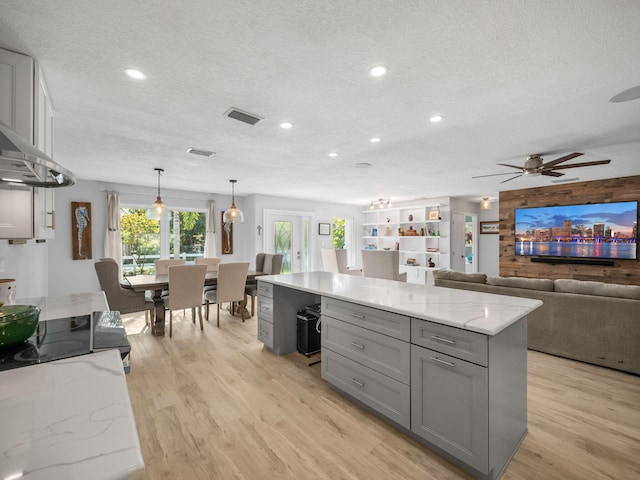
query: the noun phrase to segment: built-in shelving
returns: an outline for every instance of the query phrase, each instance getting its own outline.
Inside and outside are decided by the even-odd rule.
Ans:
[[[439,203],[437,204],[398,207],[385,209],[365,210],[365,221],[362,225],[362,249],[373,249],[398,250],[400,254],[400,272],[407,272],[407,281],[414,283],[428,284],[428,272],[441,268],[449,268],[449,236],[450,232],[449,211],[449,205]]]

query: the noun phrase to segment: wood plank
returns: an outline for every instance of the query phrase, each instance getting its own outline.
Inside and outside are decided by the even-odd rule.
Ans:
[[[418,479],[422,480],[467,479],[471,476],[337,393],[320,378],[320,364],[308,368],[309,359],[296,353],[280,358],[263,349],[256,337],[256,317],[243,322],[222,311],[220,329],[206,322],[204,332],[191,323],[190,312],[174,315],[174,337],[156,337],[140,332],[144,314],[124,315],[133,352],[131,371],[127,379],[146,467],[130,479],[292,479]],[[528,395],[529,433],[502,478],[511,480],[550,479],[613,479],[640,478],[640,377],[531,351],[528,355]]]

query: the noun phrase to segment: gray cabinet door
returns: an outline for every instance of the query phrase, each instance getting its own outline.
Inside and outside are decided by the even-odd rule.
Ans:
[[[426,440],[483,473],[488,475],[488,445],[489,441],[488,420],[488,374],[486,368],[418,346],[411,345],[411,430]]]

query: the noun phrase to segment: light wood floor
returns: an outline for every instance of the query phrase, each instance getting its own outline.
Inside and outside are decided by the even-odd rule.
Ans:
[[[173,339],[141,333],[144,325],[143,315],[125,315],[132,351],[132,365],[127,380],[146,467],[129,478],[134,480],[189,479],[296,479],[418,479],[423,480],[466,479],[472,477],[331,390],[320,377],[320,365],[308,367],[309,359],[296,353],[282,358],[265,351],[257,340],[255,317],[242,324],[239,318],[222,312],[221,329],[205,322],[204,332],[191,323],[189,311],[186,319],[175,313]],[[604,479],[627,480],[640,478],[640,377],[529,351],[528,435],[502,478],[511,480],[534,479]]]

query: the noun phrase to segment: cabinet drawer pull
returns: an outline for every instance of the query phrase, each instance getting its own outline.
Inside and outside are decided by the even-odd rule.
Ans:
[[[450,362],[444,361],[436,357],[431,357],[431,360],[437,362],[451,367],[455,367],[455,364]]]
[[[261,311],[267,311],[271,309],[270,307],[266,306],[261,306]]]
[[[434,335],[433,335],[430,337],[434,340],[445,343],[450,344],[455,344],[455,341],[450,340]]]
[[[259,290],[263,292],[265,292],[269,290],[268,288],[264,287],[259,287]]]
[[[354,342],[351,342],[351,345],[360,349],[365,349],[365,346]]]
[[[366,317],[363,314],[351,313],[351,316],[359,319],[363,319]]]
[[[353,378],[351,378],[351,382],[352,382],[358,386],[358,387],[363,388],[365,387],[364,383],[362,383]]]

